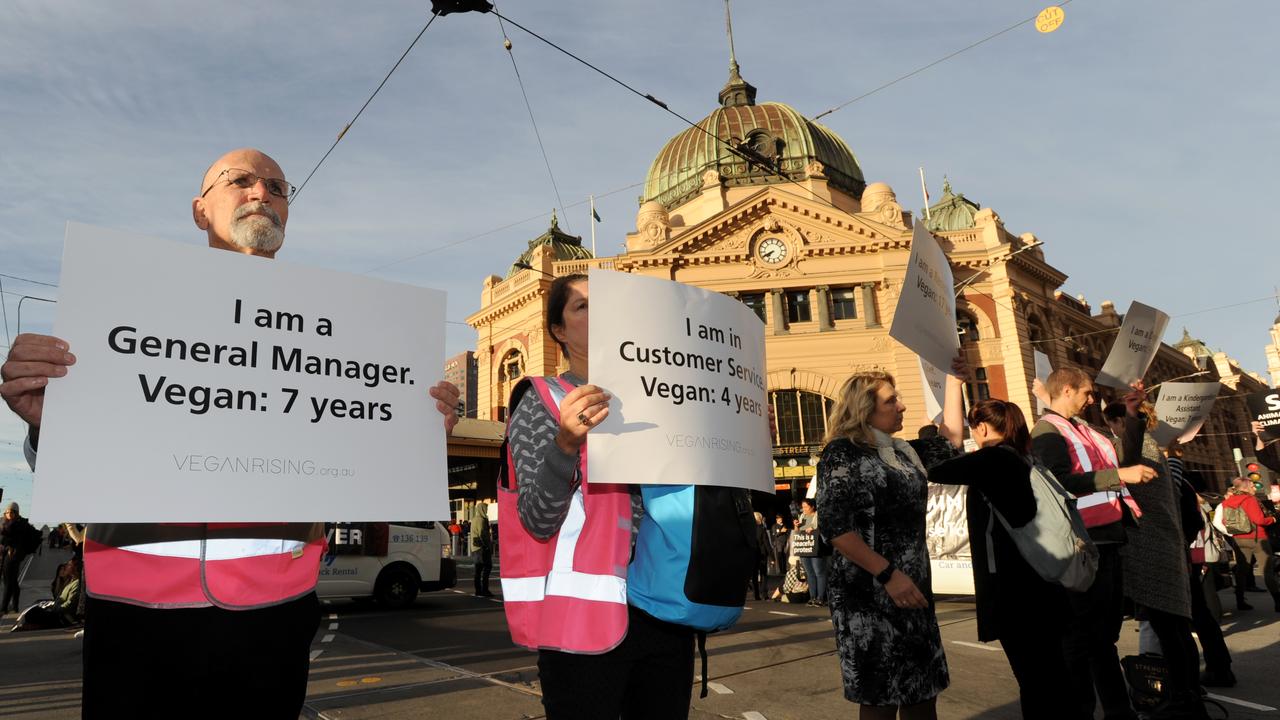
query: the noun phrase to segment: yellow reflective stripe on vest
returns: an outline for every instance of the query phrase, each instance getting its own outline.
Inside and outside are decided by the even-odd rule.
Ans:
[[[208,561],[223,560],[281,554],[301,553],[306,546],[304,541],[263,538],[218,538],[205,541],[204,559]],[[148,555],[189,559],[201,559],[201,540],[186,540],[121,546],[117,549]]]

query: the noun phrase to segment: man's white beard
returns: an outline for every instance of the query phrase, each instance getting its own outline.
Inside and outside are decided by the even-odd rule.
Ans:
[[[282,246],[284,239],[283,229],[273,223],[270,219],[257,215],[251,215],[231,222],[230,239],[234,246],[265,252],[275,252]]]

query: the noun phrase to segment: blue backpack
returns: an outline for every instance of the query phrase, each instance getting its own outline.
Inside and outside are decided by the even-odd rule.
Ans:
[[[640,487],[645,513],[638,530],[632,562],[628,569],[628,603],[657,619],[695,628],[702,669],[701,698],[707,697],[707,671],[706,633],[730,628],[741,617],[748,581],[758,565],[760,554],[749,490],[744,489],[695,485],[648,485]]]
[[[628,599],[630,604],[663,621],[684,625],[706,633],[731,628],[741,615],[748,581],[759,563],[760,552],[756,537],[756,525],[748,489],[688,485],[642,486],[641,490],[645,511],[638,533],[633,558],[628,571]]]

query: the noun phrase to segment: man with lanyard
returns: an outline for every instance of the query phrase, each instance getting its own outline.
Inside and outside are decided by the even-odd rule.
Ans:
[[[222,717],[297,718],[306,695],[310,645],[320,621],[315,589],[325,542],[323,523],[215,523],[207,524],[93,524],[87,530],[84,552],[87,592],[82,717]],[[277,162],[256,149],[238,149],[223,155],[206,172],[191,209],[196,226],[207,233],[209,247],[272,259],[283,243],[291,188]],[[25,333],[16,338],[1,371],[0,396],[29,427],[25,449],[29,463],[35,467],[44,395],[49,379],[64,376],[76,360],[65,340]],[[430,389],[448,434],[456,423],[457,387],[443,382]]]
[[[1065,691],[1069,702],[1078,703],[1082,716],[1091,717],[1096,700],[1101,700],[1106,720],[1135,720],[1115,645],[1123,622],[1120,547],[1126,541],[1125,522],[1132,522],[1140,513],[1123,485],[1148,482],[1157,474],[1148,466],[1136,464],[1120,467],[1128,459],[1133,462],[1140,458],[1144,427],[1135,417],[1145,395],[1139,382],[1124,399],[1129,421],[1119,448],[1077,416],[1098,398],[1091,378],[1078,368],[1060,368],[1049,375],[1046,385],[1049,408],[1032,430],[1033,452],[1067,490],[1079,497],[1078,507],[1100,555],[1098,572],[1091,588],[1083,593],[1069,593],[1073,616],[1069,619],[1063,645],[1070,677]]]

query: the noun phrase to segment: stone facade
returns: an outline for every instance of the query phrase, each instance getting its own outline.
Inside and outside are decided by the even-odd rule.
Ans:
[[[908,409],[904,437],[929,422],[924,409],[922,378],[916,356],[888,335],[910,251],[913,219],[887,184],[871,182],[857,196],[829,181],[820,156],[801,172],[743,182],[723,178],[714,168],[703,171],[698,192],[682,191],[673,206],[651,197],[638,208],[636,231],[626,236],[626,253],[614,257],[558,259],[552,246],[536,246],[523,256],[530,268],[484,280],[480,310],[466,320],[477,330],[478,417],[504,420],[510,387],[524,374],[550,375],[566,369],[556,345],[544,328],[545,293],[553,277],[597,268],[636,273],[682,282],[734,296],[756,310],[766,327],[768,386],[781,428],[774,445],[778,488],[801,492],[819,453],[828,402],[850,373],[875,368],[893,373]],[[957,284],[965,287],[957,303],[964,352],[976,376],[967,391],[975,398],[1001,397],[1033,409],[1034,349],[1046,352],[1055,368],[1071,363],[1097,371],[1104,361],[1122,319],[1109,302],[1095,315],[1086,301],[1061,292],[1068,275],[1049,264],[1035,235],[1010,233],[996,212],[966,199],[962,214],[949,186],[938,209],[952,208],[945,223],[929,223],[951,261]],[[1258,381],[1227,358],[1211,357],[1207,368],[1197,364],[1196,354],[1163,345],[1147,379],[1148,385],[1206,370],[1224,383],[1224,397],[1204,433],[1187,448],[1187,465],[1205,473],[1213,485],[1222,486],[1234,465],[1230,448],[1241,443],[1224,433],[1249,430],[1227,397]]]

